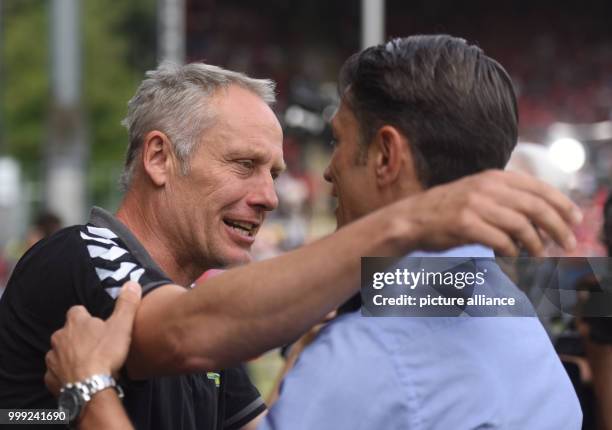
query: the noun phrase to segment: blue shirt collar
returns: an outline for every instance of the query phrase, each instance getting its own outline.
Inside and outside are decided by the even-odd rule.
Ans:
[[[476,244],[472,244],[453,248],[443,251],[436,252],[420,251],[416,251],[407,255],[409,257],[464,257],[487,258],[494,258],[495,256],[493,251],[491,248]]]

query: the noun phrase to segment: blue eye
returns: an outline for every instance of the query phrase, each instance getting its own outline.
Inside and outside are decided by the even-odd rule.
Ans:
[[[252,169],[254,166],[254,162],[251,160],[238,160],[237,162],[242,166],[248,169]]]

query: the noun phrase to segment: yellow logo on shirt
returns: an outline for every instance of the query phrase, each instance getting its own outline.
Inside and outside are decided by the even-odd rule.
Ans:
[[[215,381],[215,385],[217,388],[220,387],[220,381],[221,377],[219,373],[213,372],[207,372],[207,374],[206,375],[209,380],[213,380]]]

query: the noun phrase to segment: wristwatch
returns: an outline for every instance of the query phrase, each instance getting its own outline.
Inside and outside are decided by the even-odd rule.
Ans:
[[[119,398],[123,398],[124,394],[123,391],[112,376],[104,374],[96,374],[82,381],[73,383],[67,383],[60,391],[58,402],[59,409],[65,412],[70,423],[74,423],[79,416],[84,405],[91,400],[92,396],[101,391],[108,388],[115,388]]]

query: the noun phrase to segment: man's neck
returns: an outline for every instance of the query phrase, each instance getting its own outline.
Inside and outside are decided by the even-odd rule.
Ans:
[[[175,253],[169,244],[174,243],[164,234],[165,229],[154,211],[139,199],[129,197],[129,190],[116,213],[116,217],[125,224],[164,272],[178,285],[189,286],[203,271],[201,267],[197,267],[189,258],[182,258]]]

